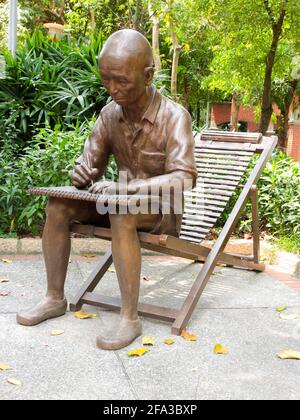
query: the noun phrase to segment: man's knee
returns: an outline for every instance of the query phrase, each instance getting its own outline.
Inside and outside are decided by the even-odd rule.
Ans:
[[[59,222],[64,221],[68,221],[73,218],[76,214],[76,212],[75,203],[69,200],[53,198],[50,198],[48,204],[46,213],[48,218],[53,218]]]
[[[125,215],[119,214],[109,215],[110,222],[113,229],[115,228],[121,230],[129,230],[136,229],[137,227],[137,217],[133,215],[129,214],[123,214]]]

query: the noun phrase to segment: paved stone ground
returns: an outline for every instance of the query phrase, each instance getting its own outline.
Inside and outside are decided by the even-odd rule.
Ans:
[[[276,356],[277,352],[284,349],[300,350],[300,319],[289,321],[280,319],[276,306],[287,306],[287,314],[300,309],[300,281],[275,270],[260,274],[241,270],[218,267],[196,309],[187,329],[198,336],[197,342],[188,342],[180,337],[173,337],[176,343],[169,347],[162,342],[170,336],[170,325],[143,318],[144,334],[156,337],[156,345],[142,358],[128,358],[127,351],[141,347],[141,340],[137,339],[129,348],[114,352],[107,352],[96,349],[95,340],[98,333],[117,318],[117,314],[85,306],[85,310],[97,313],[97,318],[89,320],[77,320],[69,311],[64,317],[46,322],[36,327],[26,328],[16,324],[15,317],[19,309],[34,304],[44,292],[46,277],[41,255],[10,255],[11,265],[1,262],[5,256],[0,257],[0,278],[7,277],[9,282],[0,284],[0,294],[7,292],[9,296],[0,296],[0,363],[7,363],[14,369],[0,373],[0,400],[58,399],[78,400],[127,399],[194,399],[207,400],[211,399],[272,400],[281,399],[300,400],[300,361],[281,361]],[[141,301],[178,307],[183,301],[201,266],[181,259],[146,254],[144,258]],[[67,297],[72,296],[92,269],[97,258],[86,258],[74,255],[70,263],[66,291]],[[115,273],[108,272],[99,288],[103,294],[118,295]],[[212,351],[217,342],[230,349],[228,356],[217,356]],[[62,336],[50,337],[51,330],[59,328],[66,330]],[[6,380],[14,376],[22,382],[21,386],[10,385]]]

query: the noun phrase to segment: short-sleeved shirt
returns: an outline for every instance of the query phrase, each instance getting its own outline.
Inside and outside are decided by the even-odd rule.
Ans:
[[[127,171],[128,182],[134,179],[146,179],[178,171],[186,172],[192,176],[194,186],[197,178],[197,171],[194,158],[194,140],[192,130],[192,122],[189,114],[183,107],[160,94],[156,89],[152,86],[152,100],[139,125],[139,129],[135,130],[128,121],[122,107],[113,101],[103,108],[90,136],[85,143],[84,156],[88,154],[94,168],[99,168],[101,176],[103,174],[110,155],[114,155],[119,171]],[[174,214],[163,215],[161,223],[156,232],[178,235],[180,230],[181,218]]]

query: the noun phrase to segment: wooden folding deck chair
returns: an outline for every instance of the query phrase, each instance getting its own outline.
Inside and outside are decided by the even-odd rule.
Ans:
[[[156,235],[140,232],[139,237],[142,248],[204,263],[182,307],[178,310],[147,304],[140,303],[138,309],[140,315],[170,322],[172,323],[172,333],[179,335],[186,326],[197,303],[207,283],[217,264],[221,263],[229,266],[259,271],[264,271],[264,265],[260,264],[259,249],[259,228],[257,190],[256,184],[277,143],[277,137],[264,137],[260,134],[223,132],[217,131],[203,131],[195,140],[195,156],[198,172],[197,186],[191,191],[185,193],[185,203],[183,221],[179,238],[167,235]],[[120,299],[106,297],[93,292],[113,261],[110,246],[107,253],[102,257],[94,271],[71,302],[70,309],[74,311],[80,310],[83,304],[87,304],[114,310],[120,310]],[[253,255],[249,257],[224,253],[225,248],[249,199],[252,203],[253,229]],[[240,194],[224,226],[212,248],[206,247],[201,244],[220,217],[233,193],[240,190]],[[71,229],[73,233],[100,238],[111,241],[111,229],[79,224],[74,224]],[[254,155],[259,155],[258,159],[245,184],[241,185],[246,170]]]

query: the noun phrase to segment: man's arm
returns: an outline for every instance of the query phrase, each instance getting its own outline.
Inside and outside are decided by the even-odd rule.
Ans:
[[[104,173],[110,154],[110,148],[108,139],[108,135],[101,113],[88,139],[86,140],[83,153],[76,161],[74,170],[71,177],[73,185],[78,188],[85,188],[93,181],[98,180]]]

